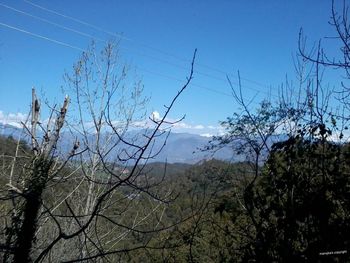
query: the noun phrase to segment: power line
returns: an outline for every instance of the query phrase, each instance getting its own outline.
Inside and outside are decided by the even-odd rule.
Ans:
[[[80,35],[89,38],[94,39],[95,37],[87,33],[67,27],[62,25],[43,18],[1,3],[0,2],[0,6],[30,17],[36,19],[40,21],[60,28]],[[76,49],[81,51],[85,51],[78,47],[47,37],[28,31],[3,23],[1,25],[18,31],[24,33],[58,44]],[[88,26],[100,31],[116,36],[120,36],[107,31],[102,28],[96,26],[78,19],[68,16],[35,4],[29,1],[25,0],[24,1],[34,6],[44,10],[48,12],[53,13],[72,20],[77,22]],[[187,70],[187,68],[159,58],[142,53],[133,51],[128,48],[121,47],[122,49],[131,51],[145,57],[149,57],[150,58],[175,67]],[[198,71],[195,72],[200,75],[227,83],[227,80],[222,78]],[[221,95],[232,96],[227,93],[223,92],[210,88],[196,84],[192,85],[213,92],[217,93]],[[274,95],[270,93],[263,91],[250,87],[243,86],[243,87],[270,95]],[[144,71],[161,76],[165,76],[164,74],[152,72],[148,70],[142,70]],[[207,67],[213,70],[215,70],[225,75],[225,72],[216,69],[212,67]],[[100,38],[95,38],[99,41],[104,42],[108,42]],[[123,37],[125,39],[131,41],[131,39]],[[236,82],[231,82],[237,85],[239,84]],[[165,77],[169,79],[169,75]]]
[[[85,52],[83,51],[86,51],[80,48],[69,44],[64,42],[47,37],[28,31],[25,30],[20,28],[9,25],[5,23],[0,22],[0,25],[4,27],[9,28],[16,31],[30,35],[48,41],[61,45],[67,47],[77,50]]]
[[[33,2],[28,0],[23,1],[35,7],[45,11],[62,17],[71,20],[75,22],[89,27],[114,37],[118,37],[125,40],[132,42],[137,43],[142,46],[155,51],[161,53],[165,55],[170,56],[181,61],[190,62],[190,60],[188,59],[182,58],[178,56],[151,46],[136,41],[121,34],[117,34],[106,30],[101,27],[95,25],[84,21],[80,19],[70,16],[64,14],[53,10],[34,3]],[[226,75],[224,76],[228,75],[227,72],[217,68],[200,63],[197,63],[197,66],[200,66],[208,69]],[[268,86],[257,81],[242,77],[241,79],[245,81],[249,82],[262,87],[267,88]],[[263,91],[259,90],[259,92],[268,93]]]
[[[103,32],[112,36],[127,40],[132,40],[130,39],[129,39],[120,34],[116,34],[109,31],[107,31],[102,28],[87,22],[81,20],[64,14],[57,12],[51,9],[49,9],[39,5],[27,0],[25,0],[23,1],[35,7],[43,10],[50,13],[63,17],[70,20],[74,21],[78,23],[92,28],[99,31]]]
[[[80,35],[86,37],[93,39],[99,40],[100,41],[104,41],[104,40],[93,36],[93,35],[76,30],[59,24],[43,18],[41,17],[36,16],[29,13],[15,8],[4,4],[0,3],[0,6],[9,9],[13,11],[30,17],[35,19],[57,27],[63,29]]]
[[[80,19],[75,18],[53,10],[34,3],[30,1],[26,0],[23,1],[35,7],[45,11],[62,17],[71,20],[75,22],[94,29],[100,31],[113,37],[117,37],[131,42],[137,42],[129,38],[124,36],[124,35],[115,33],[110,31],[108,31],[100,27],[82,20]],[[172,54],[153,47],[145,44],[139,43],[140,45],[152,50],[156,51],[165,55],[170,56],[183,61],[186,62],[191,62],[190,60],[183,58],[179,58],[179,57]]]
[[[160,76],[167,79],[174,80],[178,82],[182,82],[185,81],[178,78],[164,74],[148,70],[149,69],[146,69],[138,67],[141,71],[149,73],[155,75]],[[223,92],[212,88],[207,87],[191,82],[191,84],[190,85],[216,93],[225,96],[232,97],[232,95],[228,93]]]
[[[0,26],[2,26],[19,32],[23,33],[48,41],[67,47],[84,52],[85,50],[80,48],[61,41],[57,40],[38,34],[29,31],[16,27],[10,25],[5,23],[0,22]],[[204,89],[221,95],[230,96],[232,96],[228,94],[211,88],[210,88],[196,84],[192,84],[192,85],[202,89]],[[161,74],[163,73],[158,73],[144,69],[141,68],[141,71],[147,72],[153,74],[164,77],[181,82],[184,81],[173,77],[171,77],[167,75]]]
[[[160,62],[166,64],[170,65],[177,68],[186,70],[188,69],[187,67],[175,64],[166,60],[161,59],[153,56],[135,51],[132,50],[128,48],[121,47],[121,49],[123,49],[134,53],[144,57],[148,57],[149,58]],[[227,79],[226,79],[208,74],[195,70],[194,71],[196,74],[204,76],[227,84]],[[247,88],[251,90],[273,96],[277,97],[279,96],[270,93],[266,91],[263,91],[259,89],[244,85],[242,85],[243,88]],[[237,81],[232,81],[230,82],[238,86],[239,85]],[[221,93],[220,90],[219,93]],[[227,94],[228,93],[224,94],[227,95]]]
[[[176,81],[180,83],[183,83],[184,80],[171,76],[164,74],[148,70],[149,69],[139,68],[138,66],[138,69],[144,72],[152,74],[158,76],[168,79]],[[216,93],[220,95],[225,96],[232,98],[233,96],[234,95],[224,92],[211,88],[206,87],[193,82],[191,82],[190,85],[198,88],[208,90],[208,91]],[[248,98],[244,96],[241,97],[246,101],[249,101],[249,105],[258,105],[261,103],[255,101],[256,94],[253,98]]]
[[[0,26],[1,26],[32,36],[51,42],[67,47],[84,52],[85,50],[80,48],[61,41],[56,40],[45,36],[41,35],[16,27],[0,22]],[[191,83],[192,86],[212,92],[225,96],[232,97],[232,95],[231,94],[216,90],[216,89],[206,87],[195,83]],[[142,71],[150,73],[154,75],[161,76],[161,77],[177,81],[178,82],[183,82],[183,80],[164,74],[156,72],[141,68],[138,68]]]
[[[97,38],[90,34],[56,23],[49,20],[29,13],[15,8],[4,4],[0,3],[0,6],[4,7],[13,11],[30,17],[40,21],[57,27],[66,30],[80,35],[91,39],[95,39],[102,42],[107,42],[105,39]],[[44,10],[64,17],[64,18],[73,19],[73,21],[76,21],[81,24],[87,25],[95,29],[100,30],[108,34],[113,34],[110,32],[106,31],[101,28],[72,17],[68,16],[32,3],[29,1],[25,1],[27,2],[34,5],[34,6]],[[174,67],[182,69],[187,70],[187,67],[181,66],[173,63],[166,60],[162,59],[132,50],[128,48],[122,47],[120,48],[137,54],[144,57],[147,57],[151,59],[159,61],[162,63],[170,65]],[[204,73],[196,70],[195,72],[200,75],[217,80],[222,82],[227,83],[227,80],[223,78],[214,76],[210,74]],[[244,87],[252,90],[270,95],[272,94],[252,87],[244,86]],[[225,74],[225,72],[219,70],[215,70],[223,74]],[[231,81],[237,85],[239,83]],[[208,67],[214,70],[214,68]],[[119,36],[118,34],[114,36]]]

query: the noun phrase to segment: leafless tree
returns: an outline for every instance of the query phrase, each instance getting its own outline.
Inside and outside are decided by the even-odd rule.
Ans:
[[[331,100],[335,97],[338,102],[338,107],[333,110],[333,115],[339,119],[338,125],[340,130],[337,132],[343,136],[344,127],[349,120],[349,100],[350,92],[348,80],[350,79],[350,56],[350,27],[347,1],[343,1],[342,4],[337,5],[337,1],[332,0],[331,15],[329,23],[334,29],[335,35],[330,36],[326,36],[316,44],[309,48],[303,31],[301,28],[299,35],[299,56],[305,61],[312,63],[314,69],[316,85],[315,86],[319,93],[319,101],[314,101],[319,104],[315,107],[316,109],[327,108],[322,105],[322,101],[331,101],[333,105],[337,104]],[[331,91],[333,98],[330,98],[329,92],[323,93],[321,89],[322,77],[327,68],[337,69],[334,71],[340,74],[336,77],[340,79],[340,85],[336,85]],[[324,42],[330,43],[337,48],[332,50],[323,48]],[[323,112],[317,112],[320,117]]]
[[[1,198],[12,205],[12,214],[6,218],[10,223],[5,227],[6,235],[5,243],[1,245],[4,261],[23,262],[33,261],[38,262],[74,262],[91,260],[114,261],[110,257],[117,254],[122,255],[131,251],[144,248],[157,249],[148,245],[155,233],[170,228],[160,223],[167,205],[173,199],[172,190],[161,185],[164,178],[153,178],[145,169],[147,162],[155,157],[163,148],[170,128],[174,122],[167,122],[167,116],[181,95],[189,85],[193,77],[193,69],[196,51],[191,62],[189,75],[184,84],[166,107],[162,118],[150,117],[147,123],[152,124],[139,132],[133,131],[133,124],[142,122],[144,118],[144,107],[146,99],[142,98],[142,84],[129,78],[127,66],[122,65],[115,44],[109,43],[99,55],[93,46],[82,54],[81,58],[74,66],[73,74],[65,74],[70,97],[66,97],[60,109],[55,106],[50,109],[50,117],[46,120],[40,120],[41,106],[33,88],[32,101],[31,124],[23,123],[25,130],[30,135],[32,153],[30,160],[16,180],[11,180],[8,185],[8,193]],[[162,144],[155,144],[156,140],[162,140]]]

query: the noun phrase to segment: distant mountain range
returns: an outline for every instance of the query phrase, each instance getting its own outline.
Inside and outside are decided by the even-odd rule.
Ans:
[[[166,141],[166,143],[162,151],[155,157],[149,160],[149,162],[156,162],[181,163],[193,164],[203,160],[216,159],[234,162],[245,160],[243,156],[235,155],[230,147],[225,147],[214,152],[204,151],[205,147],[209,145],[209,141],[213,138],[209,137],[206,137],[194,134],[184,133],[170,133]],[[12,136],[17,139],[22,130],[13,126],[0,124],[0,135],[7,136]],[[62,151],[67,153],[71,150],[72,144],[76,136],[66,132],[62,134],[63,138],[61,147]],[[158,139],[153,147],[155,150],[160,149],[164,142],[165,137],[163,137]],[[142,131],[132,131],[125,136],[127,137],[136,137],[138,132],[143,135]],[[23,138],[25,140],[29,140],[27,139]]]
[[[232,149],[225,147],[219,150],[214,152],[206,151],[204,150],[209,144],[211,137],[206,137],[194,134],[182,133],[170,133],[165,146],[158,156],[156,157],[156,161],[164,161],[166,160],[170,163],[186,163],[193,164],[203,160],[213,159],[213,158],[221,160],[231,160],[233,155]],[[239,161],[243,158],[237,158],[233,161]]]

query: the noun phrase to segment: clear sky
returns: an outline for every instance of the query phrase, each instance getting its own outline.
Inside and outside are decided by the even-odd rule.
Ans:
[[[193,83],[185,93],[170,116],[175,118],[186,114],[185,122],[191,127],[198,127],[189,131],[200,133],[210,131],[200,127],[217,126],[219,121],[231,115],[237,108],[231,95],[231,91],[226,79],[226,74],[231,75],[236,84],[236,73],[239,69],[243,79],[244,96],[248,98],[257,95],[256,102],[270,93],[277,94],[278,85],[284,81],[286,75],[294,77],[294,70],[292,56],[297,52],[298,32],[303,27],[311,45],[321,37],[335,35],[328,23],[331,12],[331,1],[323,0],[268,0],[264,1],[252,0],[117,0],[54,0],[50,1],[38,0],[25,1],[21,0],[0,0],[0,119],[13,114],[26,113],[29,107],[32,85],[44,92],[49,100],[59,100],[62,96],[60,87],[64,85],[63,72],[71,70],[72,65],[91,41],[89,37],[83,36],[61,28],[66,27],[105,40],[113,38],[111,33],[122,34],[121,49],[122,55],[136,70],[143,80],[146,95],[152,96],[148,106],[150,112],[154,111],[163,112],[163,107],[177,91],[187,76],[191,57],[195,48],[198,50]],[[93,26],[86,26],[67,17],[69,17],[83,21]],[[72,47],[52,42],[46,39],[59,41]],[[48,39],[36,37],[22,31],[39,35]],[[60,16],[47,10],[54,11],[66,16]],[[59,27],[48,23],[47,21],[61,26]]]

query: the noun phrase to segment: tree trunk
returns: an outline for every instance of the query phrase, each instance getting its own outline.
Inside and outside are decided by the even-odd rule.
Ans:
[[[14,255],[13,262],[18,263],[31,262],[30,255],[35,238],[35,233],[37,229],[37,219],[38,213],[41,207],[42,194],[45,187],[50,166],[50,162],[46,160],[39,159],[34,161],[34,165],[32,173],[29,180],[27,190],[24,194],[25,201],[24,202],[22,222],[17,234],[17,238],[15,242],[14,251]]]

